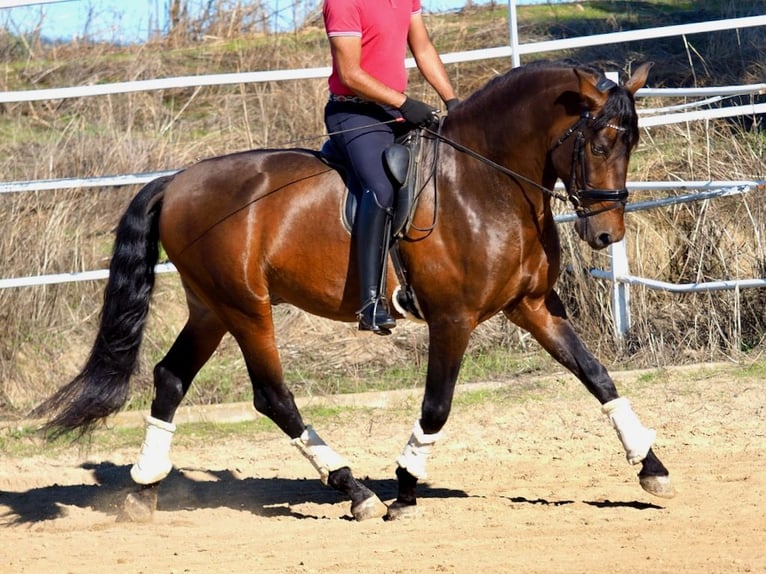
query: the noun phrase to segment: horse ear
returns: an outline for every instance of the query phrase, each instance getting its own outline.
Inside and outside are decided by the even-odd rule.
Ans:
[[[639,66],[633,73],[624,86],[626,90],[627,90],[633,94],[645,85],[650,70],[654,64],[653,62],[645,62]]]
[[[608,90],[602,91],[599,87],[599,83],[600,77],[587,71],[581,70],[575,68],[574,70],[579,82],[579,88],[580,94],[588,110],[594,112],[600,109],[604,104],[608,98]]]

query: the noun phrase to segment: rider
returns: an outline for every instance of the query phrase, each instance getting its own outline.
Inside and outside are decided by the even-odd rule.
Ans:
[[[359,329],[387,336],[396,323],[388,311],[381,279],[387,256],[388,239],[385,235],[393,206],[394,188],[383,165],[383,151],[399,135],[414,127],[427,125],[438,119],[438,109],[404,94],[407,84],[407,72],[404,63],[408,46],[422,75],[446,104],[447,111],[459,102],[443,64],[429,36],[422,17],[420,0],[324,0],[323,15],[332,55],[332,70],[329,80],[330,97],[325,109],[325,124],[336,147],[342,151],[352,172],[349,184],[359,199],[355,227],[358,272],[360,277],[361,307],[358,313]]]

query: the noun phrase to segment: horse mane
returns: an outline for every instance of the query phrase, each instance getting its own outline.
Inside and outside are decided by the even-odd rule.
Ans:
[[[524,91],[535,90],[535,86],[541,82],[552,73],[571,74],[575,69],[584,73],[595,75],[600,78],[606,78],[604,71],[598,67],[568,59],[561,60],[540,60],[511,69],[504,73],[488,80],[484,86],[480,88],[463,101],[460,107],[468,108],[478,106],[478,109],[493,109],[493,105],[507,104],[515,95]],[[593,125],[596,130],[603,128],[608,123],[616,124],[626,129],[621,133],[631,147],[638,139],[638,119],[632,94],[616,83],[608,89],[608,98]]]
[[[480,102],[484,103],[489,99],[500,96],[504,98],[508,97],[508,92],[517,88],[516,84],[527,84],[548,71],[568,72],[576,68],[602,75],[603,71],[591,66],[585,66],[570,60],[541,60],[510,69],[504,73],[491,78],[481,87],[464,100],[463,105],[469,106]]]

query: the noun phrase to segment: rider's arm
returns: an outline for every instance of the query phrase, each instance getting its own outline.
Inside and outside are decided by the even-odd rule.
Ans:
[[[437,51],[430,38],[421,14],[417,13],[411,17],[408,35],[408,43],[419,70],[428,83],[434,88],[444,102],[455,99],[456,95],[445,68]]]
[[[336,69],[343,84],[361,98],[381,104],[386,104],[398,108],[402,105],[406,98],[405,95],[387,86],[361,68],[361,38],[350,36],[337,36],[328,38],[335,63]]]

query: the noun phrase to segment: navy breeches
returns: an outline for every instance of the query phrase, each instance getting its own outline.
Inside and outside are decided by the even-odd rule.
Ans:
[[[355,181],[350,186],[354,192],[359,193],[364,190],[372,190],[381,207],[388,208],[393,207],[394,188],[384,166],[383,150],[408,129],[408,125],[403,122],[391,122],[401,116],[393,109],[370,103],[338,102],[329,101],[325,108],[325,124],[335,146],[344,153],[344,159]]]

